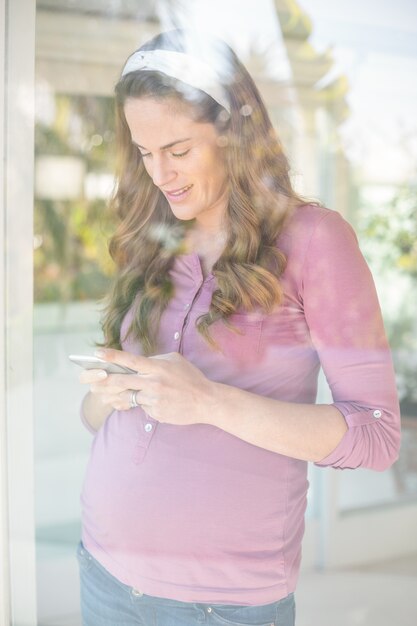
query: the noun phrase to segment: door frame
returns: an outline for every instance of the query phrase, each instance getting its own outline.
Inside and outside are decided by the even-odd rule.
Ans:
[[[0,626],[37,626],[36,595],[36,565],[34,491],[34,443],[32,363],[33,263],[33,194],[34,172],[35,34],[36,3],[32,0],[0,0],[0,261],[0,527]]]

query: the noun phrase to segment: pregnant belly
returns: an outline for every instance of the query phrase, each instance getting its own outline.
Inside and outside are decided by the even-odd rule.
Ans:
[[[97,433],[87,469],[82,494],[82,518],[84,530],[92,540],[116,560],[144,574],[180,582],[179,578],[190,576],[187,568],[179,569],[177,564],[204,562],[206,568],[220,567],[232,577],[236,575],[236,568],[261,560],[266,579],[271,576],[271,569],[281,567],[285,539],[283,528],[287,513],[288,465],[292,460],[249,444],[218,429],[204,425],[185,427],[160,424],[142,461],[137,463],[134,438],[111,437],[109,430]],[[301,502],[306,498],[300,489]],[[259,585],[259,571],[256,580]]]

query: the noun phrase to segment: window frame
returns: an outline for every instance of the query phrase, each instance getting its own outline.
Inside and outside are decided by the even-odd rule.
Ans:
[[[36,3],[30,0],[0,0],[0,216],[0,328],[0,426],[0,626],[37,626],[36,591],[36,559],[34,497],[34,448],[32,346],[33,286],[33,198],[34,164],[35,33]]]

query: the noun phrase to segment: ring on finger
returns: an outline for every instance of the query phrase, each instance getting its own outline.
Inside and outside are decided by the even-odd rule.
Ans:
[[[131,390],[130,407],[131,408],[135,408],[140,406],[136,398],[137,390]]]

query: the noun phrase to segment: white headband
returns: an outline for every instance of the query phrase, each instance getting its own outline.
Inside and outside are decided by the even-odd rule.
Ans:
[[[208,94],[230,113],[230,107],[225,93],[214,70],[207,64],[202,61],[184,53],[167,50],[155,50],[141,51],[139,50],[132,54],[127,61],[122,72],[122,76],[137,70],[157,71],[179,80]]]

